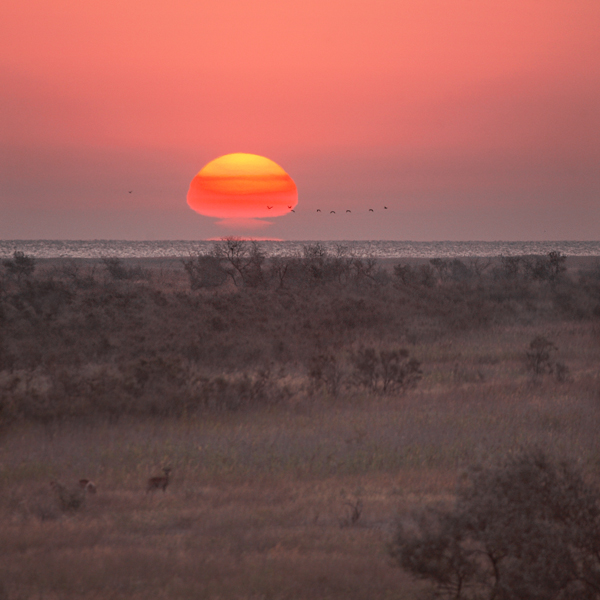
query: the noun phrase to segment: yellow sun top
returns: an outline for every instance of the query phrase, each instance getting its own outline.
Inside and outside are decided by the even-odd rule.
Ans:
[[[223,218],[246,218],[283,216],[292,210],[298,203],[297,187],[291,177],[275,162],[265,157],[253,154],[241,153],[233,153],[218,158],[210,162],[192,179],[187,197],[188,206],[202,215]]]
[[[241,153],[232,153],[215,159],[202,168],[198,175],[202,177],[212,178],[215,177],[272,177],[276,177],[286,175],[286,172],[276,163],[268,158],[253,154]]]

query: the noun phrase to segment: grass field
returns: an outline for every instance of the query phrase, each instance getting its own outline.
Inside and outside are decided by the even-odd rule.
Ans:
[[[598,284],[573,272],[560,284],[544,281],[518,285],[489,279],[468,283],[438,282],[432,288],[381,281],[362,288],[356,281],[328,286],[275,290],[267,287],[189,291],[183,269],[157,272],[147,279],[115,281],[97,273],[86,288],[52,265],[52,271],[37,270],[35,285],[4,278],[2,301],[2,431],[0,439],[0,598],[216,598],[229,599],[376,598],[415,599],[422,586],[395,566],[386,550],[398,520],[417,507],[452,502],[456,482],[466,467],[536,445],[552,455],[574,459],[590,478],[596,479],[600,466],[600,322],[596,313]],[[383,348],[401,344],[419,362],[423,377],[413,386],[384,393],[357,383],[353,355],[363,345]],[[538,335],[555,344],[551,359],[567,368],[564,375],[532,373],[525,360],[530,343]],[[75,511],[61,507],[48,482],[55,479],[74,489],[82,477],[93,479],[99,491]],[[309,372],[313,349],[336,358],[342,383],[335,395]],[[173,469],[167,492],[146,493],[146,480],[168,465]],[[268,388],[254,388],[260,369],[271,371]],[[249,394],[245,405],[230,404],[234,394]],[[175,413],[164,407],[188,397]],[[472,302],[477,295],[481,302],[464,307],[456,298]],[[473,325],[464,325],[463,314],[472,312]],[[187,352],[184,362],[173,363],[173,356]],[[205,382],[190,388],[192,375]],[[251,383],[239,384],[242,372]]]

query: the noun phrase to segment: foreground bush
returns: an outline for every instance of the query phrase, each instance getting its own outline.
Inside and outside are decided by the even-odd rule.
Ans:
[[[438,597],[460,599],[515,600],[583,600],[600,598],[600,494],[586,483],[582,475],[573,465],[555,462],[539,452],[524,452],[494,467],[473,469],[459,490],[454,508],[422,511],[411,525],[405,524],[400,527],[390,547],[391,554],[398,564],[418,578],[431,582]]]

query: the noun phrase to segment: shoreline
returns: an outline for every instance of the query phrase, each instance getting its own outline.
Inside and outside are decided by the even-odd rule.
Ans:
[[[345,254],[361,257],[372,257],[381,260],[396,260],[400,261],[438,258],[467,260],[471,258],[491,258],[503,256],[543,256],[554,250],[568,257],[600,257],[600,241],[518,242],[423,242],[372,240],[368,241],[325,241],[286,241],[282,242],[266,241],[257,242],[266,256],[301,256],[305,247],[319,244],[329,254],[336,255],[341,247]],[[72,240],[0,240],[0,259],[10,258],[16,249],[38,259],[62,258],[81,259],[100,259],[104,257],[118,257],[123,260],[136,258],[140,259],[179,260],[198,253],[203,254],[209,253],[217,241],[139,241],[105,240],[82,241]]]

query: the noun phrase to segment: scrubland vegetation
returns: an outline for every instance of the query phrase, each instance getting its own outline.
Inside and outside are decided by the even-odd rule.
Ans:
[[[461,474],[473,465],[509,461],[480,479],[493,491],[497,473],[513,473],[520,449],[535,447],[552,474],[564,458],[591,488],[598,483],[600,414],[600,262],[589,261],[577,267],[556,252],[543,257],[381,262],[352,256],[343,246],[332,256],[318,244],[305,247],[302,257],[264,257],[259,245],[231,239],[216,244],[213,253],[164,264],[150,261],[35,260],[17,252],[0,267],[0,521],[0,594],[12,598],[417,598],[434,584],[449,597],[528,598],[511,578],[513,560],[496,586],[483,563],[466,560],[489,532],[465,521],[475,505],[493,514],[497,508],[466,494]],[[77,497],[76,508],[56,497],[50,479],[72,489],[83,476],[96,482],[97,494]],[[406,547],[415,551],[430,532],[441,553],[436,568],[421,562],[406,558]],[[146,481],[172,468],[168,490],[146,493]],[[457,592],[456,575],[442,570],[458,560],[465,568],[465,586]],[[435,517],[412,516],[415,510],[430,507]],[[470,538],[455,528],[471,527]]]

